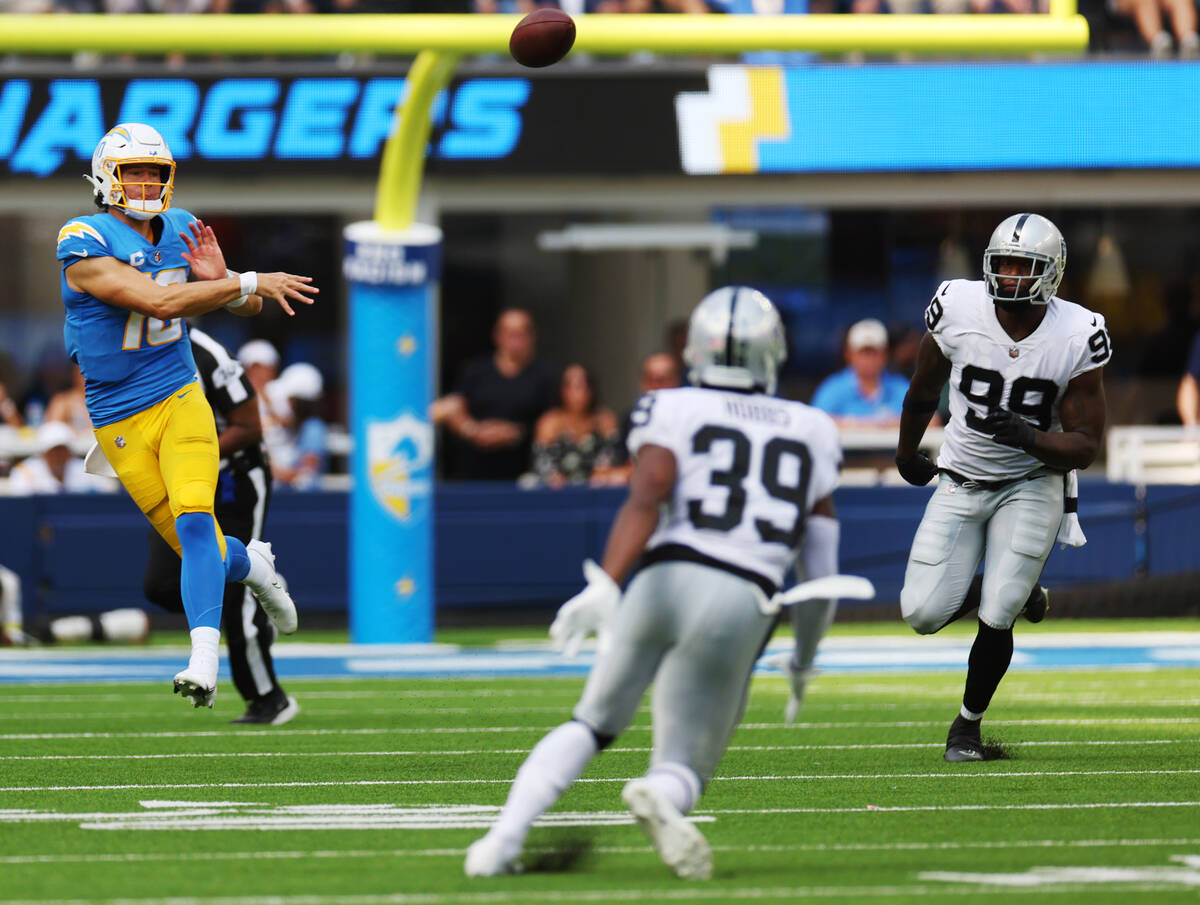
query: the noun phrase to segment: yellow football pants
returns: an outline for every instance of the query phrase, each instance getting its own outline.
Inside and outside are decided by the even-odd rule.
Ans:
[[[213,514],[219,464],[219,449],[214,417],[199,383],[193,382],[175,392],[168,398],[130,417],[94,430],[95,436],[126,490],[160,535],[181,555],[181,546],[173,523],[180,514],[194,512]],[[227,552],[223,533],[217,524],[216,533],[222,557]]]

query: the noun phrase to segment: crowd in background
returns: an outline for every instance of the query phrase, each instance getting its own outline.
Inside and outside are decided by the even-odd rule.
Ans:
[[[626,444],[636,397],[610,408],[597,397],[594,374],[578,360],[558,369],[538,355],[536,326],[530,312],[514,308],[501,311],[492,330],[493,352],[465,361],[449,393],[431,403],[429,415],[439,432],[439,477],[451,480],[516,481],[521,487],[612,486],[626,483],[631,469]],[[0,436],[0,495],[117,491],[117,482],[84,473],[82,454],[93,441],[79,370],[58,356],[47,354],[36,372],[19,381],[0,367]],[[343,428],[330,424],[324,375],[310,362],[294,362],[283,368],[278,350],[268,340],[253,339],[241,346],[236,355],[257,395],[263,437],[277,487],[302,491],[320,488],[326,475],[343,470],[333,464],[332,436]],[[807,402],[831,415],[844,431],[896,430],[921,334],[910,324],[887,325],[875,318],[864,318],[845,328],[841,348],[845,365],[819,381]],[[667,347],[643,359],[637,394],[684,385],[688,378],[677,331],[668,329]],[[1187,425],[1200,425],[1200,337],[1197,333],[1178,384],[1174,421]],[[938,416],[943,424],[948,416],[944,399]]]
[[[26,381],[14,380],[10,373],[0,380],[0,495],[95,492],[114,492],[120,488],[115,480],[84,473],[83,453],[95,442],[85,403],[85,385],[79,370],[60,353],[46,352],[37,371]],[[295,362],[282,368],[278,351],[266,340],[256,339],[243,344],[236,355],[257,395],[264,441],[277,487],[305,490],[315,488],[329,469],[329,428],[324,417],[324,379],[320,370],[308,362]]]

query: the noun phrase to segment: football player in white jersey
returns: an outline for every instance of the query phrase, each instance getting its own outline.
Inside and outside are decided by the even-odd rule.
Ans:
[[[536,819],[555,803],[597,753],[627,728],[652,680],[653,746],[648,773],[626,784],[621,797],[668,866],[681,878],[702,879],[711,875],[712,855],[705,838],[686,818],[715,769],[742,714],[752,670],[777,620],[776,593],[799,552],[810,578],[835,572],[837,535],[831,496],[837,483],[841,454],[837,428],[827,415],[804,404],[773,397],[777,372],[787,353],[780,314],[762,293],[743,287],[725,287],[702,299],[690,318],[686,358],[691,386],[646,393],[635,410],[628,445],[636,460],[628,496],[613,522],[601,566],[585,562],[586,589],[562,606],[549,632],[558,647],[571,656],[588,635],[602,628],[606,635],[572,718],[545,735],[522,764],[495,825],[468,849],[464,867],[468,877],[516,873],[526,834]],[[619,586],[634,572],[623,596]]]
[[[1099,451],[1106,419],[1102,371],[1112,352],[1103,316],[1055,296],[1066,262],[1066,245],[1057,227],[1043,216],[1023,212],[1007,218],[994,230],[984,255],[984,281],[955,280],[942,283],[925,313],[927,329],[904,406],[896,455],[898,471],[909,483],[920,486],[940,477],[914,538],[901,595],[902,616],[917,633],[930,634],[978,606],[978,632],[970,653],[962,708],[949,730],[944,758],[949,762],[984,760],[980,721],[1012,659],[1012,624],[1021,613],[1038,622],[1046,609],[1045,592],[1036,585],[1063,518],[1065,473],[1090,465]],[[936,465],[918,447],[947,379],[950,383],[950,419]],[[981,577],[975,575],[986,550],[986,563]]]

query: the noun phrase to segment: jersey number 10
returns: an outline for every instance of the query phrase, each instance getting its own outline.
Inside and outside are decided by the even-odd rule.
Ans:
[[[143,341],[143,323],[145,330],[145,342],[151,346],[158,346],[178,340],[183,334],[182,318],[162,320],[131,311],[128,316],[123,336],[122,348],[126,351],[139,350]],[[186,282],[186,271],[182,268],[172,268],[158,273],[152,276],[156,283],[165,286]]]

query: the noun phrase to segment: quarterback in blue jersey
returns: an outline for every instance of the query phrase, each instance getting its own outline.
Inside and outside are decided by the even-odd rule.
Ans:
[[[98,443],[88,461],[106,460],[155,528],[182,558],[181,590],[193,643],[188,667],[175,676],[174,688],[197,706],[212,706],[216,690],[220,623],[225,582],[244,582],[282,633],[291,633],[297,626],[295,606],[275,572],[270,545],[257,540],[245,545],[221,532],[213,513],[220,455],[213,414],[198,383],[184,319],[224,307],[242,316],[257,314],[268,297],[293,316],[292,301],[311,305],[316,290],[308,277],[284,273],[229,272],[214,232],[187,211],[170,207],[176,166],[164,138],[147,124],[125,123],[112,128],[95,147],[90,176],[100,213],[71,219],[59,232],[57,247],[66,317],[64,335],[67,351],[84,376],[86,402]]]

